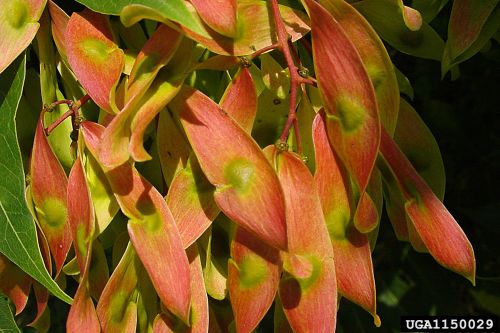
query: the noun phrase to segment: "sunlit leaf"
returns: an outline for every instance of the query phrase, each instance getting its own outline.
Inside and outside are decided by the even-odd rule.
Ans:
[[[251,132],[256,114],[257,110],[257,93],[250,71],[246,68],[242,68],[235,76],[227,88],[219,104],[222,109],[226,112],[244,129],[249,133]]]
[[[373,315],[377,321],[375,284],[370,247],[367,236],[359,232],[354,226],[352,220],[352,205],[350,197],[349,180],[341,161],[330,146],[327,135],[324,115],[321,113],[316,116],[313,126],[313,133],[316,161],[316,172],[314,176],[333,249],[338,291],[341,295],[362,307]],[[351,278],[355,275],[356,279]]]
[[[182,79],[172,82],[164,82],[157,86],[153,86],[154,95],[149,98],[134,116],[130,125],[132,133],[130,139],[129,151],[133,159],[137,161],[145,161],[152,158],[143,146],[144,134],[149,124],[153,121],[156,116],[177,93],[180,89],[182,84]]]
[[[400,114],[394,138],[402,151],[410,161],[415,169],[420,174],[440,200],[444,199],[445,177],[445,173],[442,159],[439,148],[432,134],[415,110],[406,101],[402,100],[400,106]],[[386,209],[397,237],[401,240],[409,240],[417,251],[427,251],[426,248],[412,224],[408,224],[406,213],[404,207],[405,200],[399,190],[396,181],[389,171],[382,167],[385,172],[384,178],[386,183]]]
[[[279,292],[285,313],[292,328],[296,331],[333,332],[336,324],[337,296],[337,287],[332,248],[318,193],[313,176],[305,165],[300,157],[293,153],[287,152],[278,153],[273,147],[278,176],[284,193],[286,213],[288,244],[288,252],[283,260],[283,269],[288,273],[283,275],[280,283]]]
[[[338,22],[356,48],[371,80],[375,90],[381,122],[389,133],[393,133],[396,125],[399,106],[399,95],[396,77],[391,60],[380,38],[375,31],[359,12],[343,0],[322,0],[320,2],[332,15]]]
[[[177,49],[182,37],[180,33],[169,27],[161,23],[153,34],[148,40],[139,53],[136,58],[130,74],[130,78],[127,84],[126,94],[125,99],[127,103],[138,100],[138,97],[142,96],[153,81],[162,67],[164,67],[172,57]]]
[[[191,322],[189,327],[175,319],[169,314],[165,312],[159,313],[154,320],[153,327],[153,333],[172,333],[179,332],[192,333],[213,332],[209,330],[209,314],[208,301],[203,279],[203,274],[197,246],[195,245],[187,249],[187,251],[190,263],[191,277],[191,285],[194,292],[193,295],[191,313]]]
[[[82,85],[91,97],[95,103],[108,112],[112,113],[110,99],[110,95],[117,83],[120,77],[124,63],[124,53],[113,40],[113,36],[109,22],[106,16],[87,10],[80,13],[73,13],[69,19],[64,37],[68,59],[71,68]]]
[[[154,118],[171,100],[176,95],[180,89],[182,84],[183,78],[178,78],[170,79],[167,72],[162,72],[140,101],[140,107],[130,106],[126,106],[111,122],[106,128],[100,146],[99,161],[109,168],[115,167],[127,161],[131,158],[135,160],[142,161],[151,159],[151,156],[145,150],[143,146],[143,139],[144,133],[148,125]]]
[[[360,197],[360,199],[353,220],[355,226],[357,230],[365,234],[370,232],[374,230],[377,226],[380,219],[379,213],[371,196],[366,192]]]
[[[159,313],[155,318],[153,325],[153,333],[174,333],[174,329],[176,328],[174,323],[168,315],[164,313]]]
[[[220,212],[214,200],[215,187],[209,183],[201,170],[196,158],[192,155],[186,167],[178,172],[174,178],[167,194],[166,200],[178,227],[181,239],[185,248],[189,247],[193,242],[197,240],[210,225]]]
[[[0,77],[0,130],[2,142],[0,146],[0,155],[2,159],[0,163],[0,207],[2,211],[0,215],[0,236],[4,241],[0,242],[0,252],[35,279],[41,283],[55,295],[66,302],[71,300],[57,285],[51,278],[44,266],[37,244],[35,229],[32,217],[23,199],[24,195],[25,182],[20,153],[15,130],[15,120],[18,104],[22,93],[25,74],[25,56],[23,55],[16,60]]]
[[[73,333],[86,331],[93,332],[98,332],[100,329],[100,325],[96,310],[88,289],[88,273],[83,275],[76,293],[70,310],[68,314],[66,325],[66,332]]]
[[[90,191],[95,212],[96,226],[95,236],[101,234],[108,226],[111,222],[113,218],[119,210],[119,206],[109,184],[102,168],[91,154],[86,155],[85,171]]]
[[[237,0],[219,0],[215,1],[191,0],[191,2],[202,19],[207,24],[214,30],[219,33],[230,38],[233,38],[237,36]]]
[[[189,332],[196,333],[200,332],[200,333],[208,331],[209,321],[208,299],[204,283],[200,256],[196,243],[187,249],[187,253],[190,264],[191,287],[192,293],[191,303],[190,322],[191,327]]]
[[[164,112],[160,112],[158,123],[157,138],[158,152],[163,175],[167,186],[170,186],[173,178],[177,171],[185,167],[191,151],[189,143],[183,133],[182,126],[174,118],[170,111],[166,111]]]
[[[192,242],[199,238],[204,231],[208,228],[220,211],[214,200],[214,194],[215,188],[208,181],[201,170],[196,157],[192,155],[187,166],[176,174],[166,198],[178,227],[185,247],[189,246]],[[251,130],[257,109],[257,98],[253,80],[248,69],[242,67],[228,86],[220,102],[221,108],[243,127],[249,134]],[[173,118],[169,123],[173,126]],[[175,125],[171,130],[176,131]],[[181,137],[181,142],[185,141]]]
[[[227,290],[227,263],[228,259],[226,255],[222,256],[218,256],[214,249],[218,247],[220,240],[217,234],[213,232],[213,228],[210,228],[200,239],[199,243],[201,248],[205,255],[203,271],[203,275],[207,293],[208,295],[217,300],[222,300],[226,298]],[[219,219],[222,218],[220,214]]]
[[[35,211],[31,195],[31,187],[27,186],[25,193],[27,204],[28,202],[28,207],[37,225],[37,235],[39,242],[39,246],[41,251],[45,266],[50,275],[52,272],[52,262],[48,242],[41,229]],[[44,324],[38,320],[43,321],[43,316],[46,315],[49,295],[48,290],[36,281],[33,281],[33,289],[36,301],[36,316],[28,326],[38,327],[38,324]],[[59,286],[64,289],[64,286],[59,279],[55,281]],[[60,279],[63,275],[59,275]],[[50,323],[50,318],[48,320]]]
[[[459,225],[424,180],[417,172],[392,139],[383,130],[380,151],[384,160],[390,169],[405,200],[405,210],[408,215],[413,226],[432,256],[443,266],[462,275],[474,283],[475,279],[475,259],[472,246]]]
[[[266,3],[258,0],[241,0],[236,2],[238,3],[237,13],[238,21],[236,36],[234,39],[219,34],[207,26],[203,26],[204,32],[201,34],[195,31],[191,31],[188,26],[181,27],[188,37],[198,42],[213,52],[218,54],[239,56],[244,55],[248,55],[258,50],[272,45],[276,43],[276,36],[272,32],[274,28],[273,20]],[[309,30],[307,18],[303,13],[286,6],[280,6],[280,13],[283,19],[288,33],[291,37],[292,41],[296,41],[306,34]],[[185,2],[192,14],[196,13],[194,7],[187,2]],[[201,26],[201,19],[197,17],[198,23],[199,21]]]
[[[68,222],[67,197],[67,177],[61,165],[54,154],[49,144],[40,118],[36,131],[31,160],[31,192],[37,218],[44,234],[48,241],[51,253],[54,259],[56,267],[56,276],[60,272],[72,243],[70,227]]]
[[[176,31],[162,24],[147,42],[137,57],[131,72],[130,79],[127,83],[124,99],[124,107],[106,128],[101,145],[100,160],[108,167],[117,166],[125,162],[131,157],[135,160],[142,161],[152,159],[143,147],[143,137],[147,126],[175,95],[183,81],[184,77],[174,78],[164,71],[155,81],[159,72],[172,58],[180,43],[182,36]]]
[[[40,28],[36,36],[37,53],[39,62],[39,68],[40,92],[41,100],[44,105],[49,105],[57,100],[65,99],[58,87],[58,83],[56,63],[56,52],[53,44],[51,32],[51,25],[48,10],[40,17]],[[69,147],[71,143],[70,135],[72,128],[70,119],[67,119],[58,126],[52,130],[48,140],[55,154],[65,169],[70,169],[73,163],[73,159]],[[51,109],[51,112],[45,113],[43,121],[47,127],[59,118],[65,112],[69,110],[68,106],[63,104]]]
[[[165,201],[161,195],[146,179],[142,177],[132,165],[126,163],[113,169],[106,169],[106,175],[123,213],[129,218],[128,229],[131,241],[164,305],[173,313],[184,321],[188,322],[190,292],[189,279],[189,267],[187,258],[183,248],[180,236],[171,213]],[[103,127],[95,123],[85,122],[81,124],[85,135],[86,146],[94,153],[104,132]]]
[[[361,195],[363,195],[375,162],[378,150],[380,131],[380,123],[374,90],[367,72],[355,47],[337,21],[321,6],[313,1],[307,0],[312,22],[312,37],[316,76],[326,111],[327,127],[331,144],[353,177]]]
[[[182,0],[170,0],[166,2],[161,0],[125,0],[111,1],[91,0],[76,0],[94,11],[106,14],[117,15],[121,15],[122,22],[126,22],[129,26],[144,18],[153,19],[165,23],[172,21],[179,23],[198,33],[203,33],[204,29],[201,25],[186,8],[186,3]]]
[[[288,95],[290,90],[290,75],[288,69],[283,69],[280,65],[271,55],[267,54],[262,54],[259,58],[261,62],[261,68],[262,80],[266,87],[266,88],[275,93],[276,96],[281,99],[285,99]]]
[[[229,218],[252,232],[271,245],[282,249],[286,248],[286,236],[283,197],[276,174],[252,138],[218,106],[206,96],[195,90],[185,87],[170,104],[170,108],[179,113],[181,121],[202,169],[209,181],[216,187],[215,200],[220,208]]]
[[[48,2],[48,7],[50,15],[52,36],[55,44],[60,55],[62,60],[67,63],[67,53],[65,44],[65,33],[69,19],[69,17],[56,3],[50,0]]]
[[[0,30],[2,33],[2,37],[0,40],[0,47],[3,51],[0,57],[0,73],[4,71],[21,53],[32,41],[39,28],[38,20],[39,20],[45,7],[46,0],[5,0],[0,3]]]
[[[95,307],[89,291],[89,267],[91,262],[92,244],[92,239],[95,228],[95,220],[94,207],[92,203],[90,193],[81,159],[81,155],[79,155],[72,168],[68,178],[68,209],[69,223],[71,228],[75,253],[80,271],[81,279],[67,318],[66,325],[67,332],[79,332],[87,330],[94,331],[98,331],[100,326]]]
[[[262,319],[272,304],[277,292],[281,270],[280,268],[281,260],[279,255],[279,251],[262,242],[257,238],[242,228],[237,228],[234,239],[231,243],[231,258],[228,264],[228,287],[231,304],[235,318],[235,324],[237,332],[252,332]]]
[[[92,239],[95,228],[95,220],[94,207],[91,200],[89,188],[87,184],[86,177],[80,155],[75,162],[69,174],[67,196],[69,224],[71,228],[75,253],[80,271],[83,277],[86,270],[86,263],[88,259],[89,250],[92,246]]]
[[[131,333],[136,333],[137,317],[137,304],[134,296],[138,281],[138,276],[137,267],[140,264],[132,245],[129,243],[125,252],[118,265],[111,276],[101,296],[97,305],[97,314],[103,331],[112,333],[116,332]]]

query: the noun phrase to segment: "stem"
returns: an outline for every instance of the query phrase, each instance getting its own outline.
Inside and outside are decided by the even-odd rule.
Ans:
[[[271,51],[275,49],[279,48],[279,47],[278,43],[268,46],[254,52],[250,57],[250,59],[253,59],[269,51]]]
[[[298,155],[302,155],[302,146],[301,142],[300,133],[298,126],[298,121],[295,117],[294,122],[294,129],[295,141]]]
[[[42,110],[43,113],[52,111],[51,110],[55,107],[62,104],[66,104],[71,108],[57,119],[49,126],[45,130],[46,135],[50,135],[51,132],[66,119],[71,116],[72,122],[73,130],[79,130],[79,121],[77,115],[78,111],[82,105],[86,103],[90,100],[90,96],[87,94],[77,101],[75,103],[71,100],[62,100],[54,102],[49,105]]]
[[[301,61],[297,50],[294,46],[291,40],[290,39],[286,42],[288,42],[288,47],[291,52],[292,57],[295,62],[301,67]]]
[[[299,82],[302,84],[306,84],[311,85],[315,87],[317,87],[317,82],[315,78],[311,77],[306,78],[300,77]]]
[[[73,109],[71,109],[69,110],[63,114],[55,121],[48,127],[45,130],[47,136],[59,125],[66,119],[70,116],[74,114],[74,113]]]
[[[56,93],[57,87],[57,70],[55,64],[55,53],[51,30],[51,22],[47,7],[43,13],[39,21],[40,25],[39,29],[36,35],[37,48],[36,49],[40,65],[40,75],[41,95],[43,104],[47,104],[51,103],[57,99]]]
[[[70,107],[74,102],[73,100],[65,99],[66,100],[62,100],[56,101],[50,104],[47,108],[49,112],[54,108],[59,105],[66,104]]]
[[[298,87],[302,82],[301,78],[298,73],[297,68],[294,62],[291,50],[290,51],[288,34],[286,31],[285,26],[279,11],[278,0],[271,0],[271,7],[277,34],[278,43],[277,44],[284,56],[286,62],[289,69],[291,81],[290,90],[290,96],[289,111],[286,123],[279,140],[282,142],[286,142],[287,137],[292,126],[294,125],[295,133],[298,133],[298,128],[296,118],[296,113],[297,91]],[[299,143],[300,139],[297,138]]]

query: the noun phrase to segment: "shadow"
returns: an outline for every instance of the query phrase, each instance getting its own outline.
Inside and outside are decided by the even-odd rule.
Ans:
[[[273,264],[278,265],[280,264],[281,260],[278,250],[270,246],[265,243],[259,238],[252,233],[241,227],[238,227],[236,233],[235,237],[235,241],[241,244],[249,249],[267,261]]]
[[[356,229],[352,223],[348,226],[347,234],[347,238],[352,245],[357,248],[364,247],[368,241],[368,239],[366,235],[361,233]]]
[[[286,273],[285,272],[280,283],[280,295],[283,306],[283,308],[287,310],[296,308],[300,302],[301,296],[301,290],[299,282],[295,279]]]
[[[132,191],[133,187],[133,173],[132,169],[127,162],[119,166],[106,172],[107,175],[110,179],[110,183],[114,192],[118,195],[123,196],[127,195]]]
[[[1,73],[0,80],[0,106],[2,106],[8,94],[9,90],[14,82],[15,81],[15,77],[19,69],[21,63],[24,59],[25,54],[24,52],[19,56]],[[15,118],[15,110],[13,113]]]
[[[120,196],[131,196],[131,198],[124,198],[124,201],[136,200],[134,203],[137,211],[143,215],[152,215],[157,211],[153,199],[153,186],[145,179],[138,174],[128,162],[125,163],[107,172],[108,177],[114,193]],[[141,193],[133,193],[134,189],[138,187],[143,189]]]

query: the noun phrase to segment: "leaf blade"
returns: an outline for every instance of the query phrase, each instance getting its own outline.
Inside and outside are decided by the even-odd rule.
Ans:
[[[0,222],[1,228],[0,237],[6,241],[0,242],[0,251],[13,262],[52,292],[56,296],[67,303],[71,302],[71,298],[63,292],[51,278],[45,268],[38,246],[32,246],[37,243],[35,229],[31,215],[26,206],[24,199],[24,176],[19,148],[16,137],[15,126],[15,117],[24,82],[25,72],[25,55],[19,57],[9,69],[2,74],[0,82],[7,82],[11,84],[9,89],[0,84],[0,140],[4,142],[0,147],[0,155],[2,159],[0,166],[0,184],[1,192],[0,209]]]
[[[0,74],[20,55],[25,48],[27,48],[35,36],[40,26],[38,22],[45,6],[47,0],[18,1],[14,0],[8,0],[0,2],[0,31],[2,31],[2,37],[0,40],[0,48],[4,50],[0,56]]]
[[[392,62],[379,36],[362,15],[346,2],[341,0],[322,0],[321,2],[325,7],[339,23],[351,40],[358,51],[370,77],[375,90],[381,122],[391,135],[394,131],[398,117],[399,101],[399,91],[395,72],[393,68]]]
[[[405,200],[405,210],[420,237],[432,256],[444,267],[464,276],[474,284],[476,264],[473,248],[460,226],[442,203],[423,179],[415,170],[409,161],[392,139],[383,130],[380,151],[385,161],[397,181],[399,189]]]
[[[0,329],[2,332],[9,333],[19,333],[21,332],[17,326],[14,320],[14,318],[9,306],[8,299],[2,294],[0,294]]]
[[[203,33],[204,29],[200,24],[187,9],[183,0],[171,0],[167,1],[157,0],[125,0],[111,1],[89,0],[76,0],[94,11],[99,12],[104,14],[115,15],[125,14],[129,10],[131,11],[131,14],[135,16],[132,24],[143,18],[150,18],[147,16],[137,16],[137,13],[132,13],[134,9],[142,7],[149,11],[146,13],[156,12],[156,19],[164,23],[169,23],[170,20],[181,24],[199,33]],[[124,8],[128,10],[124,12]],[[133,8],[135,4],[137,7]],[[127,8],[130,5],[130,9]]]
[[[359,232],[353,225],[352,207],[350,202],[349,183],[342,164],[330,146],[322,113],[316,116],[313,126],[313,137],[316,154],[316,172],[314,176],[330,237],[333,250],[336,275],[339,293],[360,306],[377,318],[376,311],[376,296],[374,275],[370,247],[367,236]],[[357,279],[351,279],[354,274]]]
[[[171,103],[169,107],[179,113],[184,128],[202,169],[210,182],[216,186],[215,199],[218,205],[226,215],[273,246],[283,249],[287,248],[284,212],[284,206],[282,194],[276,174],[255,142],[245,131],[216,104],[206,96],[194,89],[185,87]]]
[[[234,239],[231,243],[231,258],[228,263],[228,287],[231,304],[234,314],[236,328],[238,332],[252,332],[257,326],[271,306],[278,289],[280,273],[281,273],[281,260],[279,256],[279,251],[262,242],[257,238],[242,228],[237,228]]]
[[[267,156],[273,156],[277,167],[277,173],[284,193],[287,224],[288,252],[283,255],[283,270],[287,272],[280,281],[279,292],[285,314],[292,328],[296,331],[333,332],[336,325],[337,299],[337,287],[332,248],[319,197],[312,174],[298,155],[290,152],[278,152],[275,147],[269,146],[266,150]]]
[[[362,196],[365,190],[376,160],[380,138],[380,122],[377,104],[373,87],[359,55],[354,46],[339,24],[326,9],[314,1],[306,0],[307,5],[310,9],[312,31],[313,51],[315,59],[315,70],[319,87],[326,110],[328,134],[332,145],[352,175]]]
[[[124,53],[114,41],[111,27],[107,18],[103,15],[87,10],[80,13],[73,13],[68,21],[64,37],[68,60],[71,67],[77,78],[96,104],[109,113],[114,113],[110,99],[110,95],[121,75],[124,64]]]

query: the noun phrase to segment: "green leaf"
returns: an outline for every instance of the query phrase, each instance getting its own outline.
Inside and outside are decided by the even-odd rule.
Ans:
[[[15,322],[13,317],[12,312],[9,306],[8,300],[5,295],[1,294],[0,295],[0,331],[3,333],[12,333],[12,332],[16,333],[20,333],[20,331]]]
[[[404,73],[403,73],[396,67],[394,67],[395,72],[400,92],[400,93],[404,94],[410,98],[412,101],[414,97],[414,91],[411,83]]]
[[[431,22],[439,13],[448,2],[450,0],[413,0],[411,7],[419,11],[422,17],[425,22]]]
[[[470,292],[472,295],[478,306],[496,315],[500,315],[500,297],[489,292],[482,290],[474,291],[476,290],[471,290]]]
[[[437,33],[427,22],[423,21],[419,12],[409,7],[403,5],[402,0],[364,0],[352,4],[369,22],[381,37],[390,45],[399,51],[406,54],[427,59],[441,60],[444,47],[444,42]]]
[[[200,22],[194,18],[187,8],[183,0],[117,0],[113,1],[107,0],[76,0],[79,2],[94,11],[105,14],[114,15],[120,15],[123,9],[132,4],[131,10],[127,10],[128,16],[135,11],[135,23],[142,18],[149,18],[154,12],[154,19],[166,23],[170,20],[178,23],[201,35],[206,35],[205,29],[202,27]],[[139,11],[136,9],[142,9]]]
[[[25,182],[19,146],[16,138],[15,117],[24,84],[25,72],[25,56],[23,55],[16,60],[0,77],[0,240],[0,252],[52,292],[56,296],[66,302],[71,303],[71,298],[62,291],[50,277],[44,266],[38,246],[34,224],[24,200],[24,186]]]
[[[498,0],[492,1],[454,1],[448,27],[448,39],[445,46],[441,67],[442,73],[442,77],[451,69],[456,65],[470,58],[481,50],[500,28],[500,7]]]

